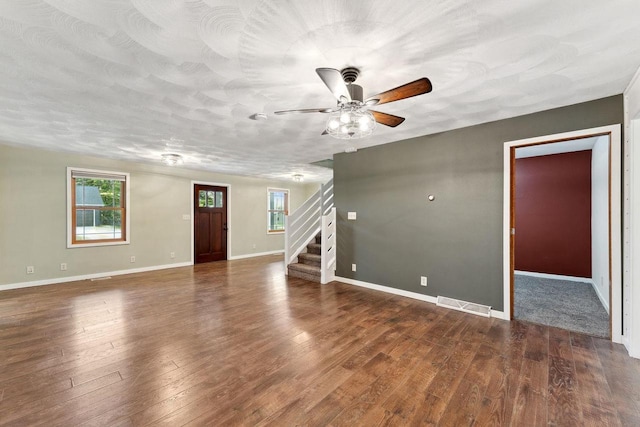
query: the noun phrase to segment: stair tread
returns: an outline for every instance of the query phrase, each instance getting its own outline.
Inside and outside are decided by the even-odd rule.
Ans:
[[[316,254],[320,254],[322,249],[321,248],[321,244],[313,243],[309,243],[307,246],[307,253]]]
[[[289,264],[288,268],[291,269],[303,272],[308,274],[320,276],[320,267],[304,264],[299,263]]]
[[[309,253],[300,253],[298,256],[298,258],[302,258],[304,259],[320,261],[321,259],[321,255],[317,254]]]

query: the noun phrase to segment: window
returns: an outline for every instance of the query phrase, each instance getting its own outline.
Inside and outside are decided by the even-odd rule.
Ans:
[[[93,246],[104,245],[129,244],[129,213],[128,209],[129,201],[129,174],[123,173],[73,168],[68,168],[67,172],[68,180],[68,247]]]
[[[281,233],[285,231],[284,220],[285,215],[288,215],[289,205],[289,190],[269,188],[268,191],[267,222],[268,225],[267,230],[268,233]]]
[[[198,207],[219,208],[223,208],[223,191],[211,191],[199,190],[199,196],[198,194],[199,203]]]

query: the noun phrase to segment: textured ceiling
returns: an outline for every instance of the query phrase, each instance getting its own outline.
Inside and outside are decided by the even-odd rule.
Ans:
[[[327,179],[331,171],[307,164],[328,158],[350,146],[361,148],[622,93],[640,64],[640,0],[498,0],[476,1],[448,0],[345,0],[275,1],[243,0],[0,0],[0,140],[4,143],[156,163],[163,152],[178,152],[186,158],[184,167],[289,180],[293,174],[302,173],[309,182]],[[378,125],[373,136],[350,143],[321,135],[327,117],[322,114],[273,116],[275,110],[334,106],[336,101],[314,72],[317,67],[341,68],[354,65],[362,70],[358,82],[368,96],[425,76],[432,80],[435,89],[430,94],[379,106],[377,110],[406,117],[406,122],[394,129]],[[267,121],[250,120],[254,113],[266,113]]]

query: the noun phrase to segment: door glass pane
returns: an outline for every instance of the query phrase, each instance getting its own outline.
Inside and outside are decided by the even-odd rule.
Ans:
[[[216,191],[215,194],[216,194],[215,203],[215,207],[222,208],[223,206],[223,192],[219,191]]]
[[[199,190],[199,207],[206,207],[206,191],[202,190]]]
[[[208,191],[207,194],[207,207],[215,207],[215,192],[213,191]]]

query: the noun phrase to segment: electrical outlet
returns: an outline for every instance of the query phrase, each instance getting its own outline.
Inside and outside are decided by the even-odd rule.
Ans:
[[[355,272],[356,272],[356,264],[352,264],[352,271]]]
[[[426,287],[427,285],[427,277],[425,276],[421,276],[420,285]]]
[[[33,266],[27,266],[26,269],[26,273],[29,274],[34,274],[35,270],[35,267]]]
[[[175,252],[170,252],[170,258],[173,259],[175,258]]]
[[[133,263],[137,262],[136,261],[136,257],[135,256],[131,256],[130,258],[130,262]]]
[[[61,263],[60,266],[60,270],[62,271],[66,271],[67,269],[67,263]]]
[[[252,246],[253,249],[256,249],[256,245],[255,242]]]

